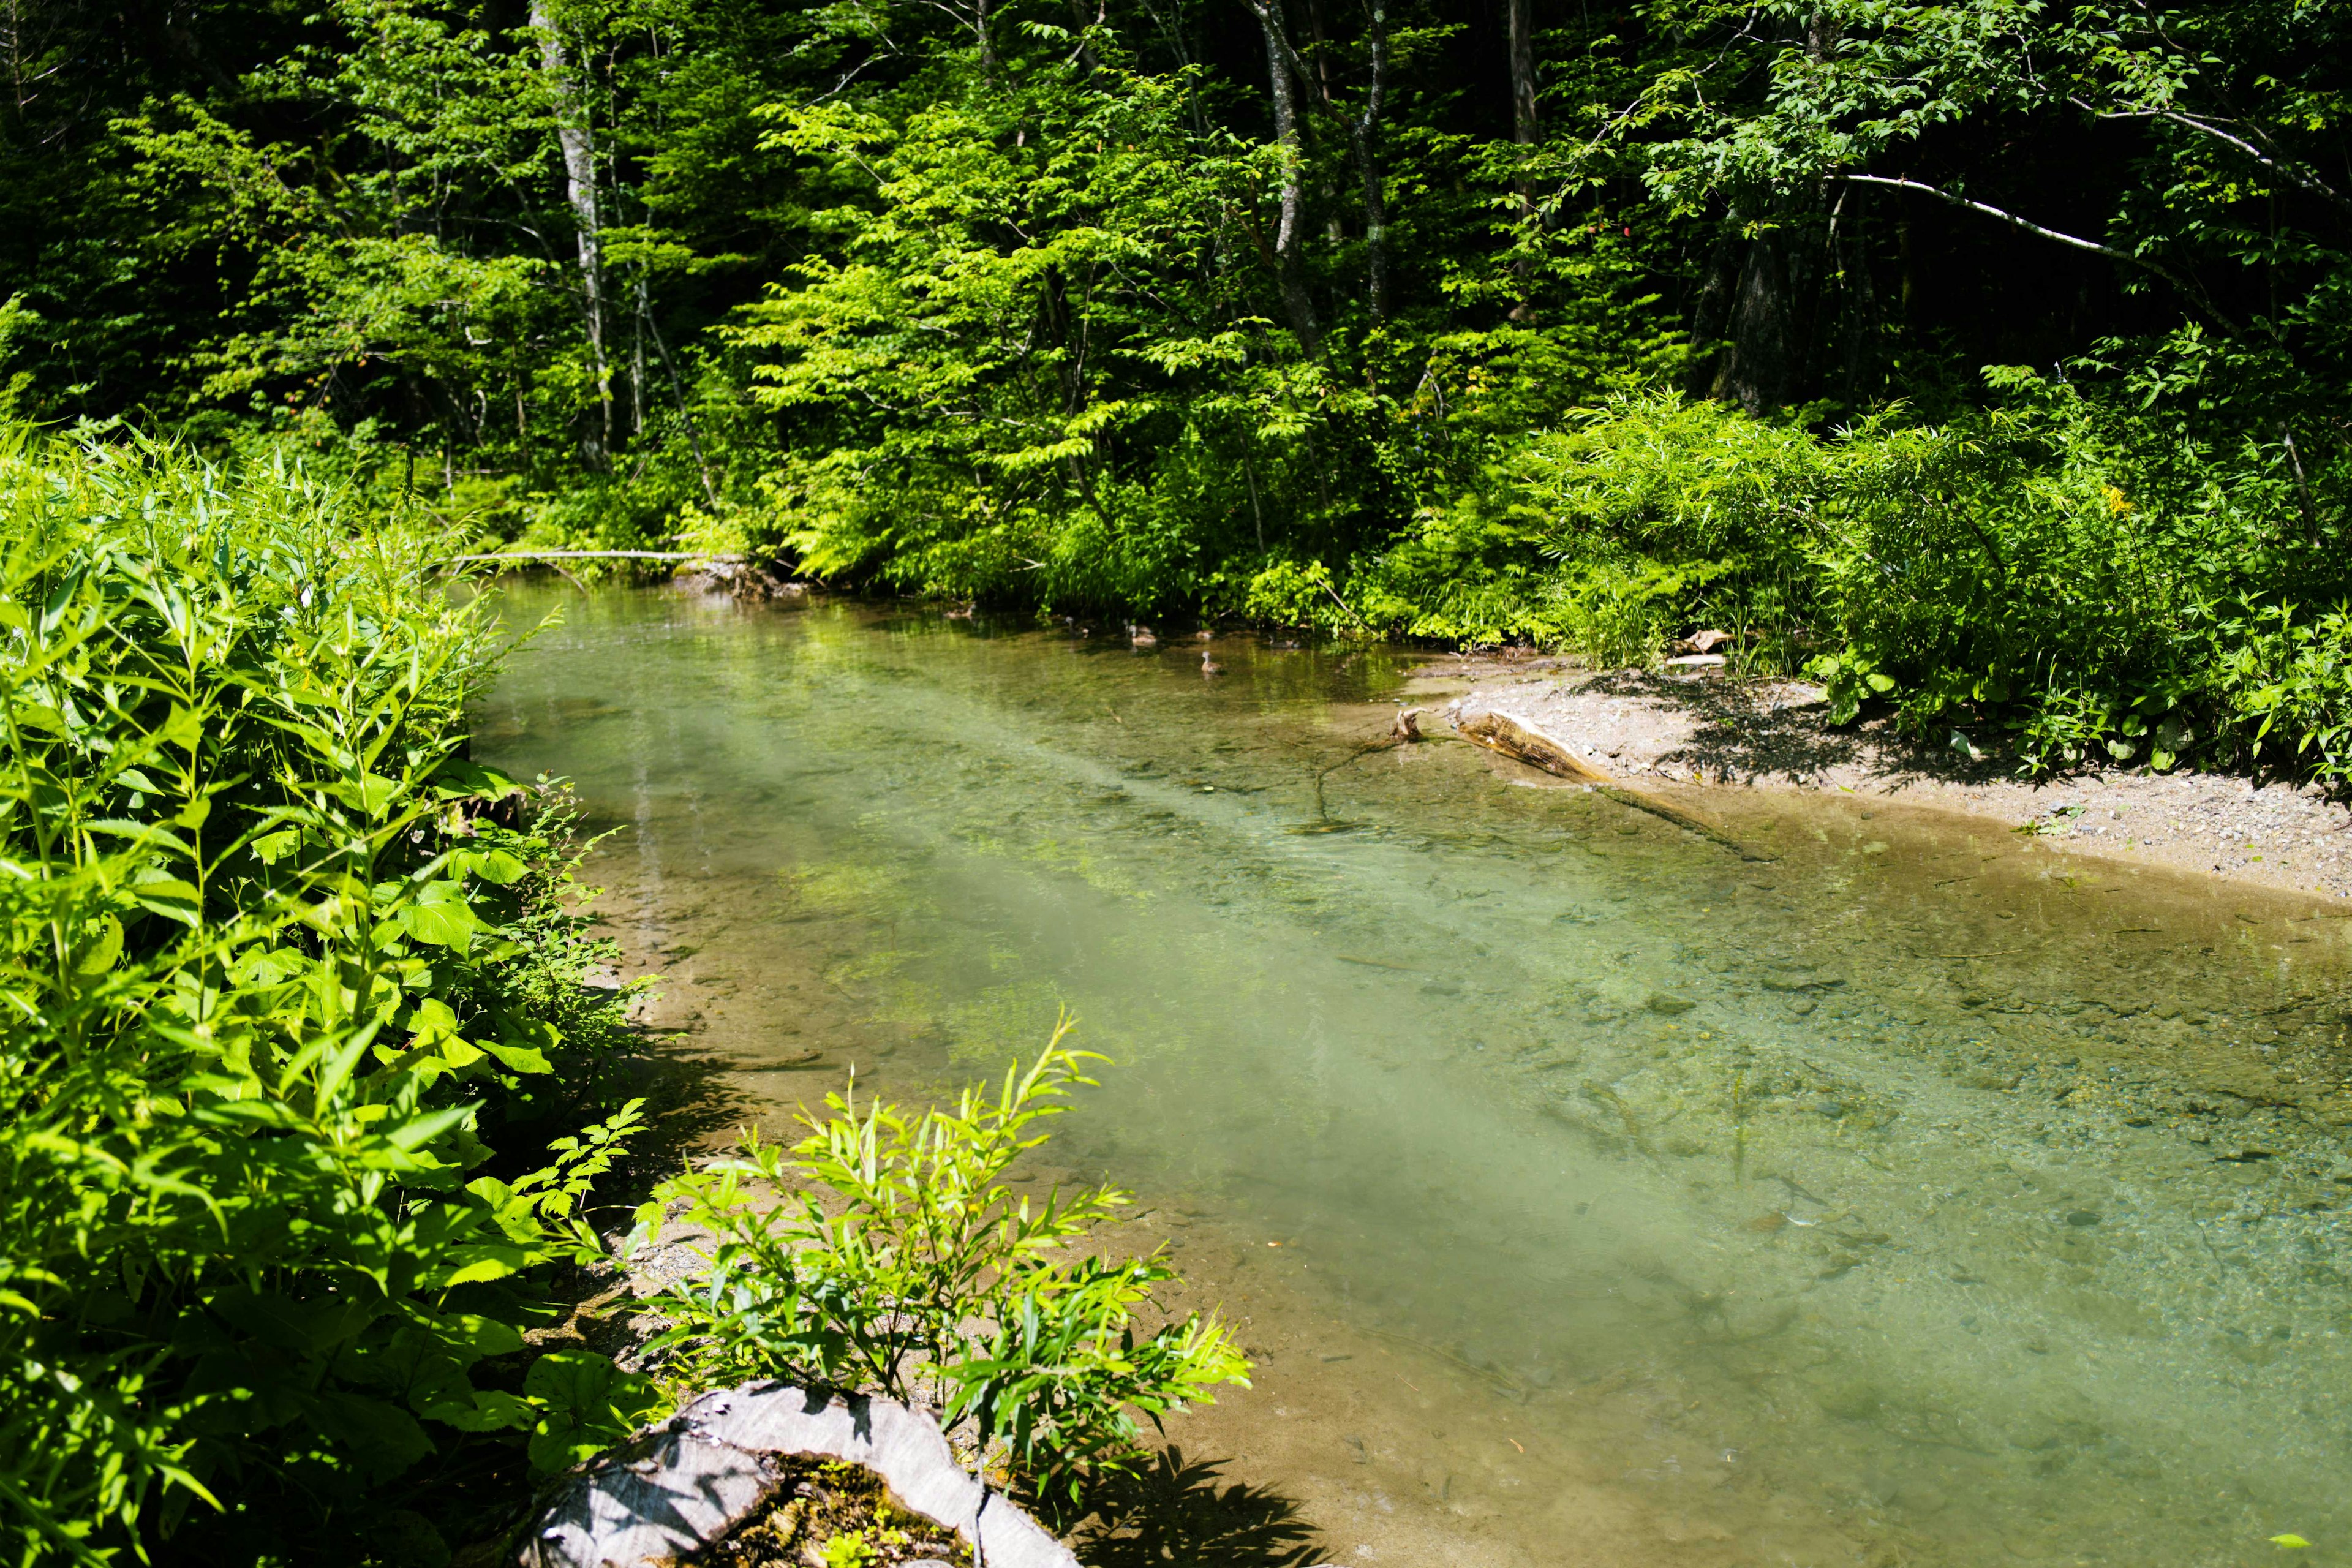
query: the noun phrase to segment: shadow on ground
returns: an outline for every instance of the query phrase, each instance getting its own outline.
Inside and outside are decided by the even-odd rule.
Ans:
[[[1778,777],[1802,782],[1841,767],[1860,769],[1873,784],[1890,787],[1929,780],[1978,784],[2013,776],[2014,758],[1999,735],[1962,721],[1943,722],[1927,736],[1906,736],[1888,712],[1877,711],[1853,725],[1832,725],[1824,702],[1789,700],[1794,682],[1675,676],[1635,670],[1602,672],[1583,684],[1582,690],[1599,696],[1642,700],[1690,714],[1696,728],[1689,741],[1659,755],[1659,763],[1696,769],[1706,778],[1726,783]],[[1955,731],[1976,730],[1977,754],[1969,755],[1951,743]]]
[[[1218,1564],[1222,1568],[1309,1568],[1332,1562],[1314,1541],[1315,1531],[1300,1518],[1295,1502],[1274,1492],[1238,1482],[1221,1484],[1223,1461],[1189,1460],[1179,1447],[1170,1447],[1139,1473],[1107,1482],[1088,1499],[1094,1511],[1069,1542],[1081,1560],[1092,1568],[1164,1568],[1171,1564]]]

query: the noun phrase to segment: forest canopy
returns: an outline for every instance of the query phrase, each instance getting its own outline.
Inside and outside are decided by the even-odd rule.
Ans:
[[[2147,751],[2167,721],[2182,745],[2242,752],[2276,730],[2335,771],[2345,495],[2352,472],[2352,175],[2346,11],[2311,0],[2083,5],[1388,0],[28,0],[9,26],[1,293],[11,398],[36,418],[130,421],[220,447],[284,439],[432,500],[464,529],[551,544],[749,551],[835,582],[1083,613],[1200,614],[1461,641],[1528,640],[1639,659],[1691,625],[1727,625],[1764,666],[1814,668],[1848,705],[1885,699],[1921,723],[1960,707],[2010,714],[2037,759]]]

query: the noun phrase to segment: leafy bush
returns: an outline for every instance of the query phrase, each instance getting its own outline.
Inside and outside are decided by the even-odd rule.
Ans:
[[[912,1114],[878,1101],[860,1112],[852,1098],[829,1097],[830,1116],[803,1118],[809,1133],[789,1151],[752,1140],[741,1156],[672,1180],[639,1213],[638,1237],[655,1234],[670,1215],[713,1236],[705,1272],[677,1283],[656,1305],[672,1324],[654,1343],[673,1378],[691,1387],[788,1374],[871,1389],[905,1401],[928,1392],[951,1425],[966,1423],[983,1454],[997,1453],[1051,1498],[1073,1498],[1087,1475],[1125,1465],[1137,1450],[1138,1413],[1153,1421],[1228,1383],[1245,1384],[1248,1366],[1219,1323],[1192,1316],[1139,1339],[1134,1320],[1174,1273],[1159,1258],[1055,1258],[1086,1243],[1128,1198],[1108,1186],[1018,1200],[1003,1183],[1013,1161],[1046,1141],[1038,1125],[1059,1111],[1088,1058],[1061,1047],[1068,1024],[1026,1071],[1010,1068],[993,1097],[968,1089],[954,1106]]]
[[[355,1561],[405,1474],[473,1434],[526,1434],[583,1418],[577,1401],[523,1379],[524,1328],[547,1319],[533,1269],[602,1251],[579,1206],[638,1120],[637,1106],[612,1104],[595,1058],[615,1035],[622,997],[581,987],[595,949],[559,901],[570,865],[555,837],[530,828],[528,791],[464,759],[460,721],[499,652],[481,601],[461,605],[437,581],[432,534],[404,519],[373,522],[283,462],[223,471],[159,447],[47,442],[18,428],[0,438],[0,998],[9,1012],[0,1052],[0,1515],[23,1563],[104,1561],[134,1548],[217,1563],[325,1552]],[[541,1130],[497,1155],[483,1134],[529,1122]]]
[[[1544,518],[1553,638],[1605,663],[1653,658],[1671,631],[1712,625],[1738,633],[1751,668],[1809,671],[1827,683],[1840,721],[1883,699],[1916,730],[1959,710],[1998,717],[2011,726],[2030,770],[2103,759],[2170,765],[2192,746],[2213,757],[2284,742],[2325,777],[2352,777],[2352,639],[2343,615],[2310,615],[2298,603],[2336,603],[2351,586],[2325,542],[2341,523],[2341,476],[2281,483],[2276,453],[2256,445],[2227,446],[2168,419],[2158,391],[2126,408],[2111,387],[2097,395],[2013,372],[1995,377],[2010,405],[1940,426],[1905,423],[1894,409],[1822,437],[1717,405],[1663,395],[1618,401],[1572,426],[1530,438],[1507,467],[1516,506]]]

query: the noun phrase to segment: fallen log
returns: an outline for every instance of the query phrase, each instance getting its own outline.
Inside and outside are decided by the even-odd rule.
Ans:
[[[1570,748],[1520,716],[1482,706],[1461,706],[1454,711],[1455,731],[1466,740],[1559,776],[1581,783],[1623,805],[1659,817],[1734,852],[1748,862],[1765,862],[1778,858],[1754,850],[1693,812],[1623,784],[1578,756]]]

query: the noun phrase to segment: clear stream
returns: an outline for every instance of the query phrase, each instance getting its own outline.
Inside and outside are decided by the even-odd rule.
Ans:
[[[483,706],[477,755],[514,771],[570,775],[607,839],[592,873],[634,964],[668,976],[652,1021],[681,1029],[741,1119],[782,1123],[856,1067],[861,1089],[926,1095],[1035,1051],[1065,1007],[1115,1065],[1058,1132],[1038,1180],[1108,1175],[1139,1194],[1139,1244],[1165,1243],[1261,1359],[1257,1386],[1171,1425],[1190,1459],[1220,1459],[1234,1528],[1172,1546],[1097,1542],[1101,1562],[1528,1563],[2231,1564],[2279,1561],[2278,1533],[2308,1539],[2304,1563],[2352,1562],[2352,1276],[2342,909],[2095,861],[2000,829],[1843,795],[1685,792],[1759,860],[1451,741],[1370,752],[1400,700],[1429,700],[1412,653],[1214,644],[1228,674],[1204,679],[1192,641],[1135,651],[1123,640],[838,604],[774,610],[665,595],[530,590],[509,598],[510,620],[562,609]]]

